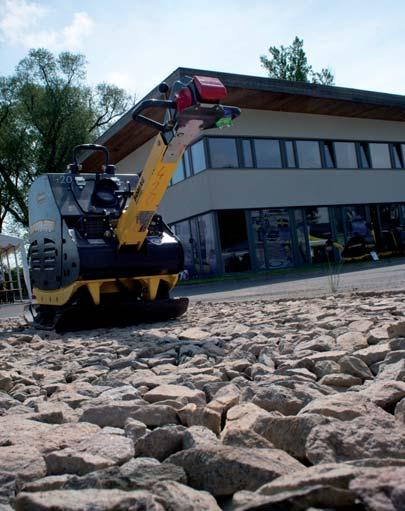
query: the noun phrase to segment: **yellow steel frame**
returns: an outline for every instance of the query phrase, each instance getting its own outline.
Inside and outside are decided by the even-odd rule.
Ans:
[[[162,137],[159,133],[155,139],[153,146],[146,163],[137,186],[131,198],[127,208],[122,214],[118,222],[116,230],[116,234],[120,245],[135,245],[139,248],[145,240],[150,222],[155,214],[169,184],[171,178],[176,169],[184,151],[181,151],[173,161],[164,161],[164,157],[168,147],[164,142]]]
[[[79,280],[67,286],[56,290],[48,291],[40,290],[34,287],[33,293],[38,304],[43,305],[48,305],[61,306],[67,303],[79,288],[86,286],[95,304],[99,306],[101,294],[119,293],[123,285],[130,290],[133,289],[136,283],[140,283],[144,291],[142,298],[146,300],[155,300],[160,283],[163,282],[167,285],[169,291],[174,288],[178,280],[178,274],[173,275],[142,276],[129,278],[88,280]]]

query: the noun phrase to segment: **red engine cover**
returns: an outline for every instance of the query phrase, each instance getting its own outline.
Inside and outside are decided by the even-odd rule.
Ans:
[[[202,76],[194,76],[193,80],[199,96],[202,102],[216,102],[221,100],[227,95],[227,91],[225,87],[219,79],[217,78]]]

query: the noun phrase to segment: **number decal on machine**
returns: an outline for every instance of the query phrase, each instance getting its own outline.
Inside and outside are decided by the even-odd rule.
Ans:
[[[72,175],[62,174],[59,179],[59,181],[61,184],[65,184],[69,185],[72,184],[73,180],[73,177],[71,176]]]

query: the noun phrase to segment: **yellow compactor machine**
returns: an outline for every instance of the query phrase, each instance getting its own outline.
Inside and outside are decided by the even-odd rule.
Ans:
[[[73,159],[66,172],[43,175],[32,184],[29,195],[30,245],[30,268],[35,302],[26,315],[37,327],[61,331],[160,320],[177,317],[187,310],[188,302],[186,298],[170,298],[170,292],[177,282],[179,273],[183,268],[183,251],[181,243],[157,213],[159,205],[186,148],[207,129],[229,125],[240,113],[239,108],[220,105],[227,92],[220,80],[212,77],[195,76],[184,81],[175,82],[171,89],[165,84],[161,84],[159,91],[168,99],[148,99],[140,102],[132,112],[133,120],[155,129],[157,133],[141,175],[116,174],[114,165],[109,164],[108,148],[97,145],[82,145],[74,148]],[[105,159],[102,171],[82,174],[78,156],[82,150],[101,151]],[[142,115],[145,109],[165,109],[163,123]]]

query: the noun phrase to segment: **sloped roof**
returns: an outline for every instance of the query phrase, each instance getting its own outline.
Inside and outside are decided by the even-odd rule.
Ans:
[[[405,96],[340,87],[290,81],[188,68],[180,67],[163,80],[170,85],[174,82],[187,76],[201,75],[218,77],[228,89],[227,103],[242,108],[292,112],[396,121],[405,122]],[[96,142],[109,148],[112,163],[116,163],[142,145],[157,133],[152,129],[133,122],[129,110],[109,129]],[[98,154],[84,156],[85,169],[90,169],[101,164],[101,160]],[[157,85],[143,99],[161,97]],[[145,111],[145,115],[153,117],[159,120],[155,111]]]
[[[11,248],[19,248],[23,243],[23,242],[20,238],[12,236],[1,234],[0,235],[0,253],[7,250]]]

